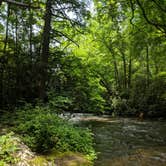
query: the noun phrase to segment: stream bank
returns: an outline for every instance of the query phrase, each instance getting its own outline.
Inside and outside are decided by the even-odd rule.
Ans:
[[[112,118],[108,116],[99,117],[97,116],[91,115],[75,114],[71,120],[79,126],[86,127],[90,128],[93,132],[95,141],[95,149],[98,154],[97,159],[95,162],[95,166],[166,166],[166,120],[140,120],[132,118]]]
[[[7,132],[7,129],[3,128],[3,130],[1,127],[0,134],[0,166],[81,166],[79,165],[86,166],[91,166],[92,164],[86,157],[86,156],[79,153],[68,152],[64,152],[64,153],[56,151],[52,151],[51,153],[44,155],[39,155],[31,151],[31,149],[26,145],[22,142],[18,135],[17,135],[12,132]]]

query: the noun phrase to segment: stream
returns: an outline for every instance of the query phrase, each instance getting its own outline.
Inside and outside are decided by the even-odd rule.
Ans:
[[[95,148],[97,154],[97,159],[95,162],[95,166],[166,166],[166,121],[160,120],[147,120],[139,121],[138,119],[122,118],[111,118],[106,116],[100,117],[91,115],[81,114],[75,114],[71,120],[78,125],[82,127],[87,127],[91,129],[94,134]]]

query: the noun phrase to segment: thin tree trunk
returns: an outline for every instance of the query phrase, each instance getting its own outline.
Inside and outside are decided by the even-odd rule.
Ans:
[[[146,75],[147,73],[146,83],[147,87],[149,87],[150,75],[149,62],[149,48],[147,45],[146,50]]]
[[[40,77],[39,92],[39,96],[42,101],[45,101],[47,97],[46,90],[46,86],[48,79],[48,72],[47,74],[48,66],[49,50],[50,37],[51,25],[51,15],[52,17],[51,6],[52,8],[51,0],[47,0],[46,4],[46,8],[44,20],[45,24],[44,22],[43,36],[42,45],[42,49],[40,65],[41,65],[40,68]]]
[[[124,53],[122,51],[121,53],[122,55],[123,65],[124,79],[124,86],[125,90],[127,87],[127,71],[126,66],[127,68],[126,62],[126,58]]]
[[[4,45],[3,51],[4,57],[2,57],[2,62],[1,66],[2,64],[1,69],[1,81],[0,85],[1,89],[0,92],[1,90],[1,94],[0,98],[1,96],[2,108],[3,108],[5,100],[4,95],[5,97],[4,93],[5,89],[4,80],[3,76],[4,78],[4,71],[5,65],[6,61],[5,63],[6,55],[6,50],[8,42],[8,37],[9,23],[10,10],[10,6],[8,3],[7,8],[7,13],[6,28],[6,32],[5,36]]]
[[[17,99],[15,98],[19,99],[21,96],[21,85],[22,87],[21,83],[20,72],[19,68],[20,69],[19,54],[19,50],[18,46],[19,48],[18,39],[18,21],[17,12],[15,12],[16,19],[15,24],[15,55],[17,67],[16,70],[17,71],[16,76],[16,82],[15,86],[17,97],[16,96],[13,98]]]
[[[7,14],[6,27],[6,32],[5,36],[4,45],[3,51],[4,55],[6,54],[6,50],[8,41],[8,36],[9,22],[10,10],[10,6],[8,3],[7,10]]]
[[[132,88],[131,87],[131,82],[132,68],[132,53],[130,53],[129,61],[128,72],[128,89]]]
[[[29,51],[31,58],[32,56],[32,35],[33,31],[32,26],[33,17],[33,13],[30,7],[29,10]],[[30,4],[31,4],[31,0],[30,0]]]
[[[18,22],[17,13],[15,13],[16,15],[15,30],[15,55],[18,56]]]
[[[120,88],[121,87],[120,84],[119,77],[119,73],[117,65],[117,63],[114,51],[107,43],[103,38],[104,43],[106,47],[110,52],[112,56],[113,60],[114,68],[114,74],[116,85],[116,87]]]
[[[155,74],[156,76],[159,72],[159,67],[157,62],[155,61],[157,60],[154,60],[155,68]]]
[[[119,74],[117,64],[116,58],[114,54],[114,52],[112,52],[112,55],[114,67],[115,77],[116,85],[119,89],[121,87],[120,84],[119,78]]]

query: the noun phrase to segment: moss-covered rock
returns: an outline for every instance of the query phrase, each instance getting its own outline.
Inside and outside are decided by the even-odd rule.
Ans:
[[[65,153],[61,153],[57,154],[56,153],[43,156],[37,156],[32,159],[28,162],[29,166],[91,166],[92,164],[91,162],[86,159],[86,157],[80,154],[69,152]]]

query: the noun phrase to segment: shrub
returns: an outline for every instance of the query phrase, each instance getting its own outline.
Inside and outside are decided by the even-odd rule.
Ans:
[[[92,135],[90,131],[89,130],[76,127],[62,119],[58,117],[55,113],[51,113],[48,109],[39,107],[35,107],[35,108],[29,110],[28,111],[26,107],[24,110],[18,111],[16,112],[17,119],[14,123],[18,126],[14,130],[21,135],[24,142],[31,148],[35,151],[40,153],[44,153],[49,152],[53,149],[55,149],[61,151],[69,151],[80,152],[86,154],[94,154],[93,145]]]
[[[0,136],[0,166],[4,166],[8,164],[15,164],[17,162],[17,158],[14,155],[14,154],[18,149],[14,142],[13,138],[12,140],[12,135],[14,134],[10,133],[5,135]]]
[[[115,115],[121,116],[126,114],[124,113],[128,113],[126,111],[128,108],[127,104],[127,100],[125,99],[121,99],[119,96],[118,98],[114,97],[112,100],[112,104],[111,107]]]
[[[73,102],[71,98],[64,96],[60,96],[53,94],[50,92],[49,97],[49,103],[48,101],[49,109],[50,109],[54,111],[56,110],[57,113],[63,112],[65,110],[70,110],[68,109],[72,106],[72,102]]]

